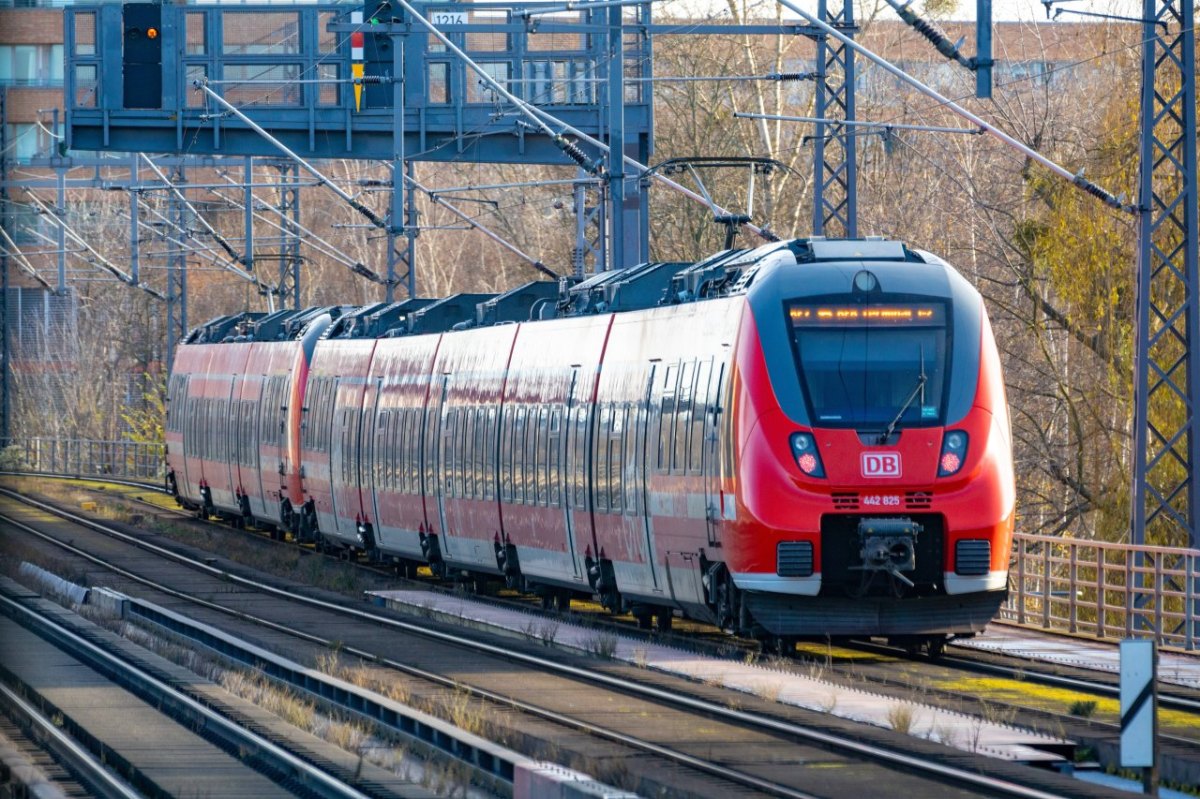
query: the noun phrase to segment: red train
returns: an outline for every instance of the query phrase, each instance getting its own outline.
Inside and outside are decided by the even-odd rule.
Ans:
[[[1015,496],[1008,415],[998,354],[980,295],[946,262],[893,241],[808,239],[726,251],[695,264],[655,263],[601,274],[579,284],[531,283],[510,293],[224,317],[195,330],[179,349],[169,386],[168,483],[185,506],[395,564],[406,572],[426,563],[438,574],[479,579],[501,577],[557,603],[586,594],[665,629],[676,612],[759,637],[877,636],[938,649],[947,637],[979,632],[1005,598]]]

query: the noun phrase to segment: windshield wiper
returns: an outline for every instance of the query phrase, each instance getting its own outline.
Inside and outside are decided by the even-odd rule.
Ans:
[[[903,416],[923,389],[927,381],[926,376],[923,371],[918,377],[917,382],[906,400],[895,417],[889,424],[879,439],[879,444],[886,444],[891,435],[895,430]]]
[[[923,390],[927,382],[927,378],[924,367],[923,345],[919,349],[919,372],[916,384],[901,407],[898,413],[889,424],[879,439],[879,444],[886,444],[890,437],[897,427],[902,418],[919,394],[923,394]]]

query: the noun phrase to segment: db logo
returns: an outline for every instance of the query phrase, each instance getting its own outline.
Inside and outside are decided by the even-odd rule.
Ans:
[[[901,477],[901,460],[898,452],[865,452],[861,457],[862,473],[864,477]]]

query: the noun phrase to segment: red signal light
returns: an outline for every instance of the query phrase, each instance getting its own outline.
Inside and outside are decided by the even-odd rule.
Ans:
[[[940,463],[942,473],[947,474],[952,474],[958,471],[961,465],[961,460],[959,456],[952,452],[947,452],[942,455]]]
[[[797,463],[800,469],[806,474],[811,475],[818,469],[818,463],[816,457],[810,453],[806,453],[800,455],[797,459]]]
[[[157,28],[151,27],[146,30],[147,37],[152,40],[157,38],[158,34]]]

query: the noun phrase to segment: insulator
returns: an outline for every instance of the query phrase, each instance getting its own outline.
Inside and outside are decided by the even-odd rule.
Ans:
[[[588,158],[586,154],[573,142],[569,141],[564,137],[559,135],[554,138],[554,143],[572,160],[590,174],[594,175],[599,173],[600,169],[600,162]]]
[[[772,73],[767,76],[771,80],[787,82],[793,81],[810,80],[820,77],[818,72],[789,72],[787,73]]]
[[[959,50],[936,25],[918,16],[906,5],[895,9],[901,18],[934,45],[938,52],[947,58],[955,61],[970,69],[977,68],[970,60],[963,56]]]

